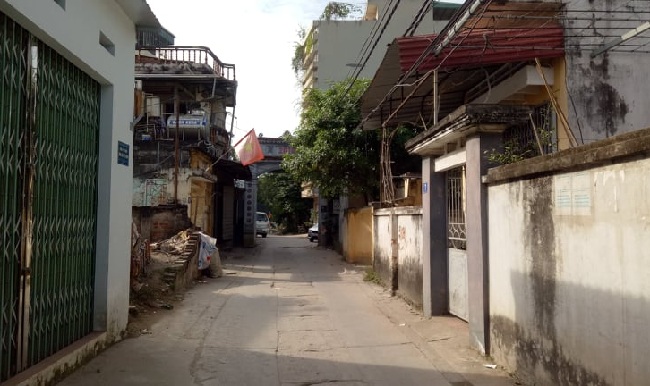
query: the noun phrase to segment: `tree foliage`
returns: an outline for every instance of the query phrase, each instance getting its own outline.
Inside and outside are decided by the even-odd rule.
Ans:
[[[362,9],[355,5],[347,3],[335,2],[329,2],[326,6],[323,12],[320,17],[320,20],[328,20],[326,21],[344,19],[360,11]]]
[[[307,44],[306,39],[307,34],[304,27],[300,27],[297,32],[299,41],[294,43],[294,55],[292,59],[292,68],[297,77],[300,77],[304,68],[305,48]]]
[[[293,70],[297,77],[300,79],[304,70],[304,63],[305,57],[311,53],[313,42],[313,35],[310,31],[309,35],[304,27],[300,27],[297,33],[298,41],[294,43],[294,53],[291,64]],[[333,20],[340,20],[345,19],[354,15],[361,11],[360,7],[349,3],[329,2],[325,7],[319,19],[328,21]]]
[[[301,197],[301,184],[294,179],[289,173],[282,172],[264,174],[259,178],[258,193],[258,198],[262,207],[268,209],[272,215],[271,220],[285,226],[288,231],[294,232],[304,222],[309,220],[311,205],[311,199]]]
[[[379,165],[379,142],[377,133],[364,131],[357,128],[361,120],[360,97],[369,85],[367,80],[357,80],[348,91],[349,80],[333,84],[328,90],[310,89],[304,95],[300,125],[289,141],[296,153],[285,156],[282,167],[294,176],[296,180],[312,182],[319,190],[321,197],[333,198],[343,194],[358,194],[373,195],[376,191],[379,179],[378,169]]]

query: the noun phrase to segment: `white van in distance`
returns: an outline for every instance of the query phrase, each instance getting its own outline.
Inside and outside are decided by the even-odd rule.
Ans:
[[[263,212],[256,212],[256,235],[260,235],[264,238],[266,238],[270,230],[270,223],[269,218],[267,214]]]

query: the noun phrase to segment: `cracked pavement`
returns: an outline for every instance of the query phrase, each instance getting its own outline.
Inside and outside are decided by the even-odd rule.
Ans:
[[[304,237],[271,236],[265,239],[257,239],[258,247],[245,251],[245,258],[224,260],[225,276],[197,285],[188,291],[182,303],[153,326],[151,334],[123,341],[108,349],[59,384],[63,386],[91,385],[305,385],[433,385],[472,386],[512,385],[516,382],[498,369],[487,369],[483,365],[490,362],[468,348],[467,324],[453,317],[425,319],[398,298],[392,297],[379,286],[363,281],[364,268],[345,264],[335,252],[317,247]]]

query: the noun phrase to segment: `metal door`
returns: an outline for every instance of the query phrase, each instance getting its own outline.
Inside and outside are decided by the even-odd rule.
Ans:
[[[0,219],[3,246],[1,267],[0,301],[2,320],[0,332],[0,380],[4,380],[37,363],[89,333],[92,329],[96,218],[97,174],[100,85],[52,49],[32,36],[5,15],[0,14],[0,42],[2,49],[0,60],[3,77],[0,92],[0,154],[1,208]]]
[[[23,226],[22,215],[23,172],[25,165],[25,157],[23,145],[26,111],[27,52],[29,36],[22,28],[0,12],[0,245],[0,381],[5,380],[17,371],[18,345],[21,251],[22,228]]]

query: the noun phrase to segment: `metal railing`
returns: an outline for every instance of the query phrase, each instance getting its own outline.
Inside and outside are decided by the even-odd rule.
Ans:
[[[510,127],[503,132],[503,142],[504,146],[508,146],[523,159],[556,152],[558,150],[556,116],[550,102],[534,108],[530,121]]]
[[[224,63],[207,47],[203,46],[168,46],[166,47],[141,47],[137,50],[136,61],[136,65],[149,63],[173,65],[181,66],[187,65],[181,68],[194,72],[204,73],[207,71],[228,80],[236,80],[235,65]]]
[[[448,187],[447,196],[448,234],[448,247],[465,250],[466,248],[466,233],[465,210],[465,166],[457,168],[447,171],[447,183]]]

